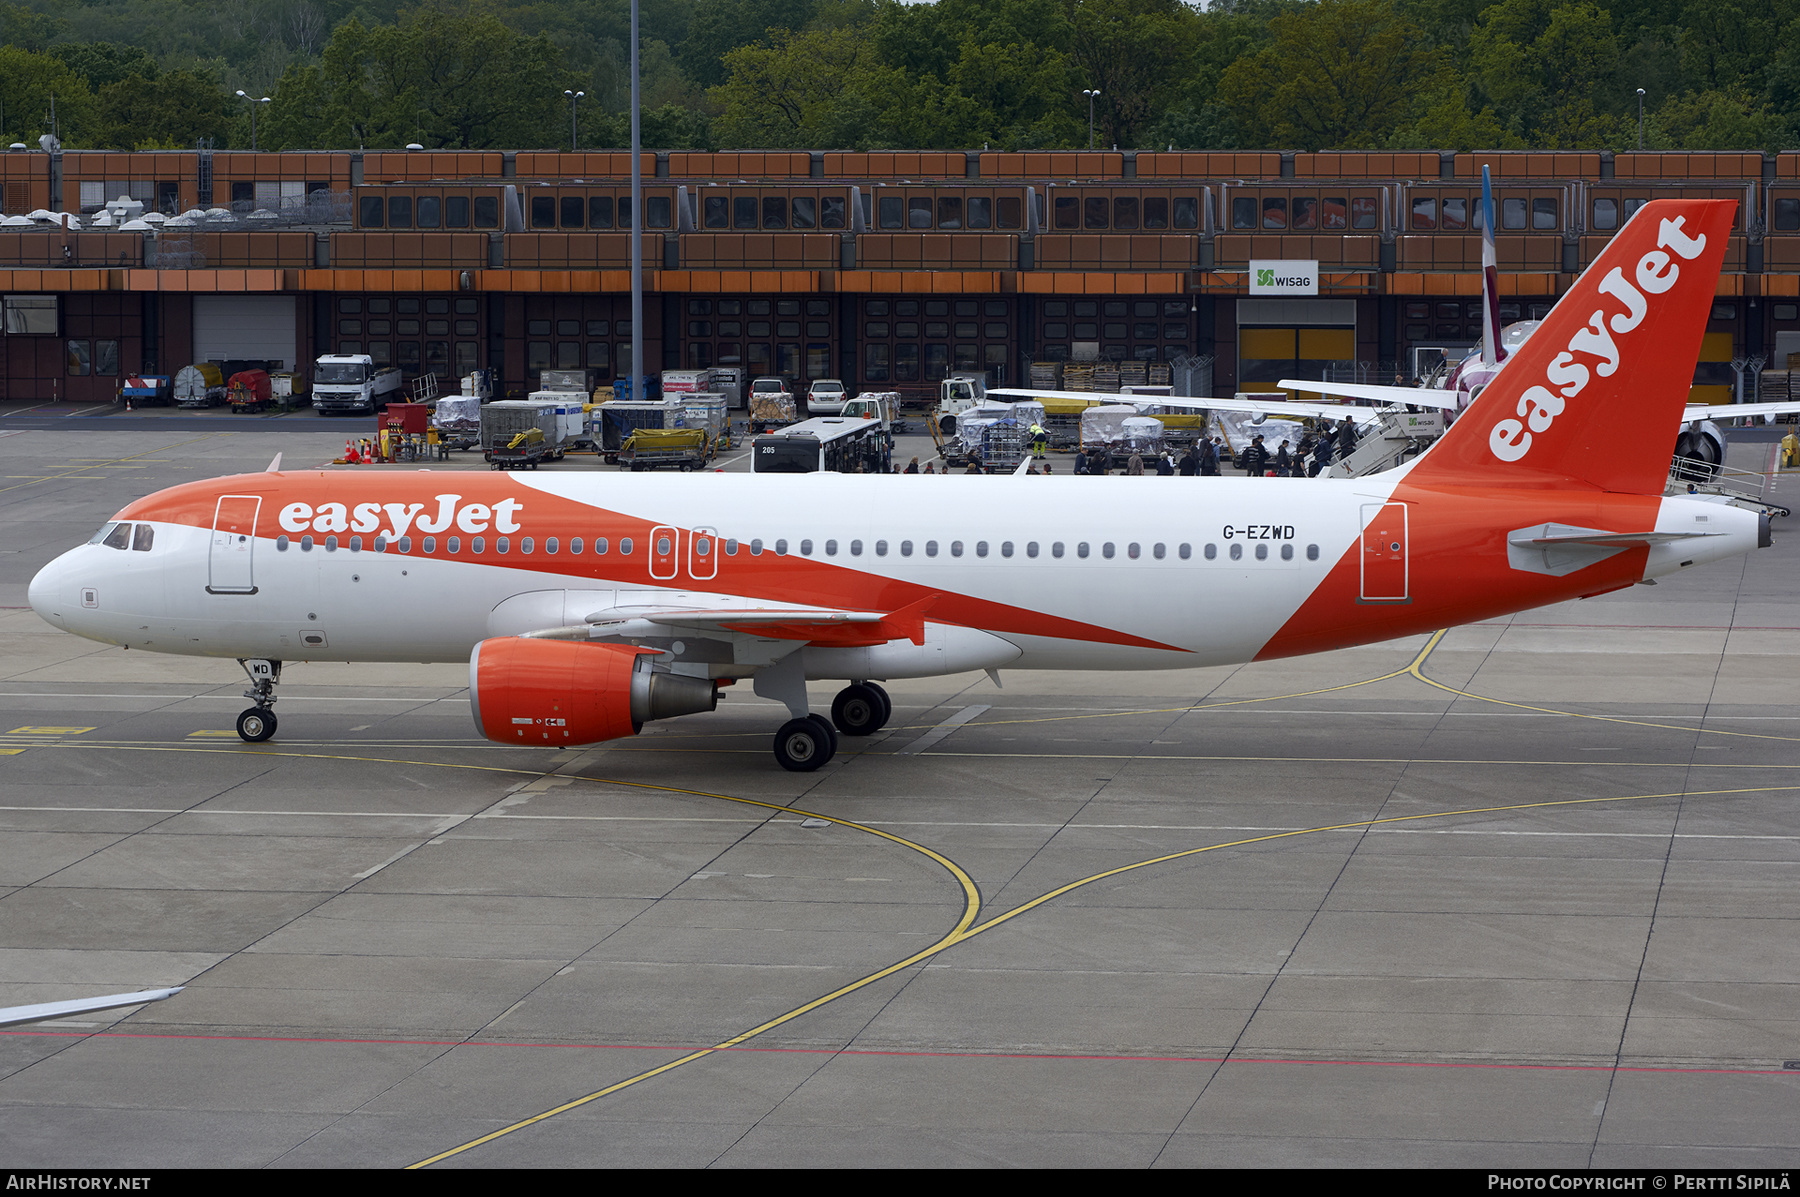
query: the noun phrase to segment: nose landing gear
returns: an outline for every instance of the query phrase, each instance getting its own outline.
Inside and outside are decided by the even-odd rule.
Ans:
[[[278,722],[272,708],[277,700],[274,691],[280,677],[282,662],[260,659],[239,659],[240,666],[244,668],[251,682],[251,688],[243,693],[254,705],[239,715],[236,726],[237,733],[245,742],[260,743],[269,739],[276,733]]]

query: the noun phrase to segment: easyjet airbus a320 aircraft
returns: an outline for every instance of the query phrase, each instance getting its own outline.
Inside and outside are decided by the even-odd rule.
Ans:
[[[817,769],[845,735],[875,732],[891,712],[879,680],[987,669],[1160,669],[1285,657],[1396,637],[1628,586],[1769,543],[1768,515],[1716,501],[1664,497],[1670,429],[1684,404],[1732,221],[1732,203],[1682,199],[1643,206],[1446,436],[1406,467],[1360,479],[1217,479],[1185,487],[1161,480],[824,475],[480,474],[277,471],[182,485],[139,500],[35,576],[29,601],[54,626],[131,649],[240,659],[253,680],[237,729],[246,741],[267,739],[282,661],[469,661],[471,706],[480,732],[500,743],[568,746],[633,735],[645,721],[713,709],[719,686],[742,678],[789,709],[773,750],[787,769]],[[845,679],[829,720],[808,711],[807,679]]]

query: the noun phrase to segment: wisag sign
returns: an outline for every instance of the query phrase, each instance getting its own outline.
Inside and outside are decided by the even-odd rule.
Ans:
[[[1251,259],[1250,264],[1250,295],[1316,295],[1318,291],[1318,260],[1281,260]]]

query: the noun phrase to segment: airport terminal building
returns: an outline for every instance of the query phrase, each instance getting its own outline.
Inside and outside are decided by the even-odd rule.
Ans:
[[[541,370],[585,368],[599,385],[630,369],[629,237],[640,236],[645,291],[643,341],[648,370],[718,366],[925,396],[950,372],[986,369],[993,383],[1028,384],[1033,362],[1170,362],[1187,394],[1267,390],[1281,376],[1392,383],[1480,339],[1481,168],[1493,174],[1503,323],[1542,316],[1642,202],[1663,196],[1731,198],[1740,205],[1694,383],[1696,401],[1787,397],[1786,377],[1760,379],[1800,349],[1800,153],[801,152],[643,152],[643,215],[633,219],[629,152],[37,152],[0,153],[0,401],[110,401],[129,374],[168,374],[198,360],[269,359],[302,370],[321,353],[366,353],[412,378],[436,373],[443,391],[476,367],[493,370],[497,393],[533,390]],[[142,205],[147,228],[106,212],[122,196]]]

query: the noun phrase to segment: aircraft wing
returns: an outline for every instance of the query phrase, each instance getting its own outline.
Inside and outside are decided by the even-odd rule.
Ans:
[[[988,390],[987,395],[1021,399],[1060,398],[1144,407],[1180,408],[1197,411],[1238,411],[1257,414],[1294,415],[1305,417],[1339,419],[1348,417],[1358,424],[1374,425],[1380,422],[1380,414],[1376,409],[1356,406],[1295,401],[1275,392],[1268,393],[1267,399],[1248,400],[1060,391],[1002,388]]]
[[[181,991],[181,987],[169,988],[4,1008],[0,1008],[0,1027],[19,1025],[163,1000]]]
[[[1800,401],[1778,401],[1742,404],[1701,405],[1691,405],[1683,411],[1682,423],[1700,420],[1712,420],[1751,416],[1767,416],[1800,413]]]
[[[546,629],[526,636],[540,638],[590,638],[668,635],[671,630],[705,636],[791,642],[829,647],[866,647],[904,638],[924,643],[925,613],[937,596],[932,595],[890,612],[819,608],[758,606],[710,608],[644,606],[608,608],[590,613],[580,627]]]
[[[1385,404],[1398,404],[1453,409],[1458,405],[1455,392],[1427,388],[1401,387],[1367,384],[1330,383],[1288,379],[1282,379],[1276,384],[1282,388],[1306,392],[1372,400]]]

